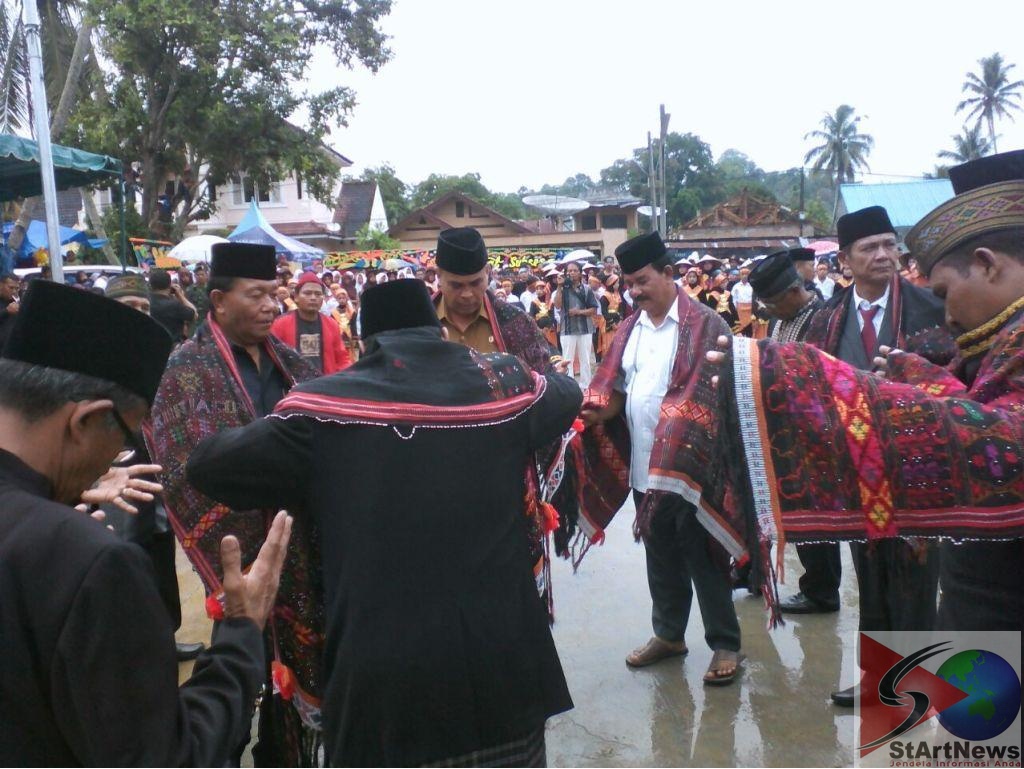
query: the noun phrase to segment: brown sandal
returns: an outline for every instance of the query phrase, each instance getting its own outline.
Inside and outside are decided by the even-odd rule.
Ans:
[[[732,683],[739,671],[741,663],[745,656],[736,651],[717,649],[713,654],[711,662],[703,679],[704,685],[723,686]],[[722,667],[727,667],[732,662],[732,673],[721,674]]]
[[[626,658],[626,663],[631,667],[644,667],[674,656],[685,656],[689,651],[683,642],[675,643],[665,641],[657,637],[652,637],[645,646],[635,649]]]

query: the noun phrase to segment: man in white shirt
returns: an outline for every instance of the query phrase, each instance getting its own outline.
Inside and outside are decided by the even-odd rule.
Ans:
[[[814,283],[824,301],[831,299],[835,289],[836,283],[829,275],[829,265],[827,261],[821,260],[815,265],[815,276]]]
[[[704,681],[712,685],[728,684],[734,679],[739,662],[740,634],[729,577],[712,559],[708,532],[697,519],[695,507],[680,496],[676,496],[653,516],[649,534],[644,537],[654,637],[626,657],[627,665],[641,668],[667,658],[688,653],[684,638],[695,588],[705,629],[705,639],[715,654]],[[600,411],[586,410],[581,414],[588,425],[598,424],[624,412],[631,442],[630,483],[638,510],[649,487],[649,470],[664,397],[670,386],[679,344],[679,304],[694,302],[679,290],[674,281],[675,269],[657,232],[629,240],[616,250],[625,280],[640,314],[626,341],[618,379],[608,406]],[[700,312],[713,312],[702,304],[694,303]]]

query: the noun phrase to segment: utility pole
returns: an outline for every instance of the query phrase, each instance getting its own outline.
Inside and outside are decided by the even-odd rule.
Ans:
[[[660,104],[660,166],[659,171],[662,196],[661,208],[659,220],[660,221],[659,232],[664,240],[667,236],[667,195],[665,171],[667,130],[670,117],[665,111],[664,104]],[[657,208],[654,213],[658,213]]]
[[[648,158],[648,171],[649,187],[652,210],[651,213],[651,227],[652,231],[659,231],[657,188],[652,141],[650,131],[647,134]]]
[[[35,0],[26,0],[23,4],[26,42],[30,73],[30,99],[35,126],[35,136],[38,148],[45,210],[48,247],[53,280],[58,283],[64,283],[62,256],[60,246],[56,193],[47,102],[43,73],[41,45],[40,22]]]
[[[804,231],[804,223],[806,215],[805,210],[805,168],[801,166],[801,171],[799,193],[799,208],[798,215],[800,226],[799,236],[803,239]]]

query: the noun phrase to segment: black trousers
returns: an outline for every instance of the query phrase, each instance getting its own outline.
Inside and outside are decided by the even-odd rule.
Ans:
[[[926,545],[920,558],[909,543],[900,539],[885,539],[868,544],[856,542],[850,543],[859,591],[859,630],[866,631],[932,630],[935,626],[937,613],[937,590],[939,574],[939,550],[934,543]]]
[[[684,639],[695,591],[705,629],[705,639],[710,649],[740,650],[740,629],[732,597],[732,585],[729,577],[712,558],[710,538],[705,528],[698,522],[694,506],[680,499],[669,508],[659,510],[653,518],[650,534],[644,538],[649,588],[652,600],[652,623],[655,635],[665,641],[680,642]],[[639,507],[643,495],[634,490],[634,500]]]
[[[804,573],[799,580],[799,590],[809,599],[824,606],[835,607],[839,605],[839,590],[842,574],[840,551],[838,543],[797,544],[797,551],[799,559],[804,568]]]

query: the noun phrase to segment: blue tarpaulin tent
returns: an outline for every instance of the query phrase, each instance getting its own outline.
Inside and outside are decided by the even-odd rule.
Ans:
[[[46,248],[48,244],[45,221],[33,220],[28,225],[19,256],[26,256],[33,253],[40,248]],[[85,244],[90,243],[86,232],[68,227],[58,226],[61,246],[75,242]],[[14,225],[13,221],[3,224],[3,236],[5,243]]]
[[[249,243],[274,246],[277,254],[285,254],[292,260],[300,261],[324,257],[324,252],[320,249],[277,232],[267,221],[254,200],[247,214],[232,233],[228,235],[228,240],[232,242]]]

